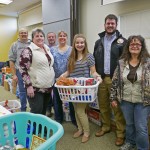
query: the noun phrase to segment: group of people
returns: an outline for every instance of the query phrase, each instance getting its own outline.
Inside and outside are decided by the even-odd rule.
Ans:
[[[82,34],[75,35],[72,46],[67,45],[67,33],[63,31],[58,32],[58,45],[56,45],[56,33],[51,32],[46,35],[49,42],[48,47],[45,43],[45,34],[41,29],[37,29],[32,32],[32,42],[28,40],[28,32],[24,29],[19,31],[19,39],[12,46],[9,53],[10,66],[13,71],[13,80],[18,81],[21,105],[21,111],[26,111],[26,94],[27,92],[27,97],[32,113],[46,114],[46,109],[50,116],[52,105],[54,108],[55,120],[61,123],[63,122],[63,114],[62,103],[57,88],[53,86],[55,82],[60,76],[67,77],[93,77],[100,81],[100,84],[98,90],[98,98],[102,125],[95,135],[96,137],[100,137],[111,131],[111,118],[113,113],[116,125],[116,138],[115,145],[120,146],[120,150],[129,150],[137,148],[137,150],[149,150],[148,121],[150,113],[150,56],[146,47],[145,41],[143,37],[139,35],[135,35],[131,36],[126,40],[117,29],[118,19],[114,14],[108,14],[105,19],[104,26],[105,30],[99,34],[99,38],[95,43],[93,56],[88,50],[86,39]],[[69,103],[70,112],[72,123],[77,126],[78,131],[73,134],[74,139],[82,136],[82,144],[88,141],[90,137],[90,129],[87,115],[85,111],[87,104],[83,103]]]

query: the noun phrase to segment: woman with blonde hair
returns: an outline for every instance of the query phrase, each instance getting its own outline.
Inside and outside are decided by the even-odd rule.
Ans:
[[[58,32],[58,44],[57,46],[53,46],[50,50],[54,58],[54,65],[53,65],[55,73],[55,80],[63,73],[67,70],[67,66],[68,58],[70,55],[72,48],[72,47],[67,44],[68,36],[66,32],[65,31],[62,31]],[[53,96],[54,110],[55,120],[60,123],[64,122],[63,121],[63,113],[62,102],[59,95],[58,91],[56,87],[53,87]],[[75,125],[76,125],[76,122],[74,114],[74,109],[71,103],[69,103],[70,114],[72,123]]]
[[[88,51],[86,39],[82,34],[78,34],[74,36],[74,37],[72,49],[71,55],[70,55],[68,63],[68,70],[63,74],[60,76],[67,77],[75,77],[75,78],[79,77],[83,77],[88,78],[92,75],[95,78],[101,81],[102,81],[100,75],[96,72],[95,67],[95,61],[93,55]],[[88,119],[87,115],[85,111],[87,104],[88,103],[73,103],[74,109],[75,109],[75,113],[78,129],[78,131],[74,133],[73,137],[76,138],[80,137],[83,133],[82,139],[82,143],[84,143],[88,141],[89,140],[90,132]]]

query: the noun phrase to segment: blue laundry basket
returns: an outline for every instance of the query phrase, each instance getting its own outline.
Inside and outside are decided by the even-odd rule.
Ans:
[[[22,145],[27,148],[30,148],[32,140],[32,136],[33,134],[41,137],[46,139],[46,141],[40,145],[37,149],[38,150],[55,150],[57,141],[63,136],[64,132],[62,125],[43,115],[30,113],[28,112],[19,112],[7,115],[6,115],[0,118],[0,146],[8,145],[13,147],[17,139],[17,143]]]

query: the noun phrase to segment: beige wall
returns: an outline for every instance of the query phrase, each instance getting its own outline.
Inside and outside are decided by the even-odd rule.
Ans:
[[[18,24],[19,28],[24,27],[25,27],[41,23],[42,21],[43,23],[42,16],[42,6],[43,5],[39,4],[35,6],[20,13],[18,19]]]
[[[101,1],[99,0],[84,0],[80,1],[80,10],[81,14],[80,19],[80,30],[87,38],[88,46],[90,51],[93,52],[93,49],[95,41],[99,38],[97,34],[102,31],[104,30],[104,20],[105,16],[111,13],[113,13],[117,15],[118,16],[129,13],[138,11],[150,9],[150,1],[148,0],[136,0],[136,2],[133,0],[128,0],[120,2],[107,5],[101,6]]]
[[[17,36],[17,18],[14,17],[0,16],[0,23],[1,21],[0,26],[0,62],[4,62],[8,60],[8,53],[11,45],[15,40],[16,42]]]
[[[27,29],[28,31],[29,39],[31,39],[31,34],[34,29],[37,28],[43,29],[43,25],[42,12],[42,4],[39,4],[26,10],[20,13],[18,19],[18,24],[19,28],[23,28],[22,27]]]

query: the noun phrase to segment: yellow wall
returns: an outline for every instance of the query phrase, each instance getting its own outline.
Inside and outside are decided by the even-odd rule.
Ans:
[[[13,42],[17,40],[17,18],[13,17],[4,16],[0,16],[0,62],[4,62],[8,60],[8,54],[10,47]]]

